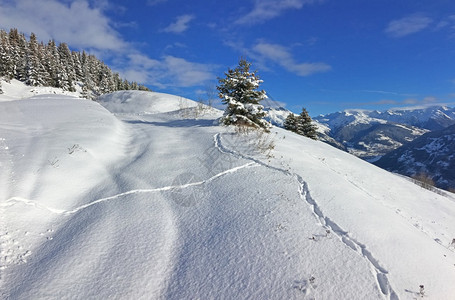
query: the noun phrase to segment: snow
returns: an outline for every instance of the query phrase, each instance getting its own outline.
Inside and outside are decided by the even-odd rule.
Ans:
[[[354,126],[360,124],[385,124],[388,122],[382,119],[376,118],[370,116],[371,111],[357,109],[359,110],[352,109],[325,115],[321,115],[315,118],[315,121],[322,125],[331,129],[335,129],[346,126]]]
[[[69,96],[80,97],[81,94],[81,90],[78,85],[76,88],[77,92],[62,91],[62,89],[51,87],[41,87],[27,86],[22,82],[15,79],[10,80],[9,82],[2,79],[0,79],[0,84],[4,93],[0,95],[0,101],[7,101],[18,100],[27,98],[38,95],[49,94],[67,95]]]
[[[193,108],[197,107],[197,103],[188,99],[182,97],[166,94],[153,92],[153,93],[142,91],[120,91],[118,92],[101,96],[98,100],[102,105],[112,113],[121,114],[147,114],[166,113]]]
[[[197,104],[181,97],[157,93],[125,91],[106,95],[97,102],[61,95],[40,95],[18,101],[8,101],[19,96],[0,95],[0,291],[4,299],[105,299],[237,299],[413,299],[419,297],[419,285],[424,285],[425,297],[431,299],[452,299],[455,292],[455,250],[451,243],[455,235],[455,196],[449,193],[440,195],[421,188],[400,176],[392,174],[328,145],[273,127],[271,135],[239,134],[233,129],[216,125],[223,112],[215,110],[198,111]]]
[[[413,135],[421,135],[429,130],[422,128],[428,126],[428,122],[433,119],[439,122],[447,122],[451,125],[450,120],[453,120],[455,116],[455,109],[442,106],[426,106],[424,107],[400,108],[389,110],[383,112],[379,111],[358,110],[347,110],[316,117],[315,120],[325,125],[334,130],[340,127],[351,125],[353,126],[359,124],[379,124],[394,123],[394,125],[410,130]]]
[[[420,148],[416,148],[416,150],[424,150],[428,153],[430,154],[434,153],[449,154],[450,149],[448,147],[446,143],[443,139],[439,138],[429,138],[430,142],[426,145]]]
[[[402,128],[411,132],[412,135],[419,136],[424,135],[422,134],[426,133],[430,131],[426,129],[417,128],[419,127],[410,126],[406,126],[402,124],[396,123],[393,124],[397,127],[398,127]]]

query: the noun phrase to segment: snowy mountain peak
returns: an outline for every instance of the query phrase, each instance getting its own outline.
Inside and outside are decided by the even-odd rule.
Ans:
[[[363,123],[392,122],[429,129],[436,129],[435,126],[439,126],[438,129],[449,126],[448,123],[455,124],[455,108],[450,108],[443,106],[430,106],[432,107],[387,110],[382,112],[377,110],[373,111],[363,110],[348,110],[340,112],[323,115],[313,118],[317,121],[328,125],[332,128],[349,125],[358,122]]]

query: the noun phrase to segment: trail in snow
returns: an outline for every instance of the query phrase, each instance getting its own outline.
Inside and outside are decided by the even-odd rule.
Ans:
[[[320,225],[327,229],[332,231],[343,243],[365,259],[368,262],[376,277],[378,285],[382,293],[387,296],[392,300],[399,299],[397,295],[391,286],[387,277],[388,271],[383,268],[368,250],[366,246],[363,244],[350,237],[348,232],[344,230],[328,217],[324,215],[315,200],[311,196],[308,186],[301,176],[295,174],[295,178],[299,183],[299,193],[302,199],[306,201],[311,208],[315,216],[319,221]]]
[[[84,209],[97,204],[100,203],[120,198],[121,197],[133,194],[159,192],[168,191],[176,189],[184,189],[190,187],[202,185],[208,183],[217,179],[223,176],[234,173],[241,169],[253,167],[258,164],[255,162],[251,162],[246,164],[226,170],[215,175],[205,180],[196,182],[189,183],[181,185],[172,185],[159,188],[151,189],[136,189],[121,193],[108,197],[95,200],[89,203],[76,208],[71,210],[62,210],[43,206],[38,203],[38,201],[34,200],[25,199],[20,197],[13,197],[0,204],[0,207],[7,207],[12,206],[17,203],[24,203],[24,204],[48,211],[55,214],[69,215],[74,214]]]
[[[364,244],[361,243],[350,237],[347,231],[345,231],[332,220],[328,217],[324,215],[315,200],[311,197],[308,185],[301,176],[284,169],[272,166],[252,157],[244,155],[226,147],[222,143],[221,135],[218,133],[214,135],[214,140],[215,146],[220,152],[253,161],[253,162],[276,171],[280,171],[286,175],[294,177],[298,183],[299,187],[299,194],[302,200],[309,205],[320,225],[328,230],[331,230],[344,244],[366,260],[370,267],[380,290],[384,295],[386,297],[391,300],[398,300],[399,298],[389,282],[387,275],[388,271],[381,266]],[[359,188],[355,183],[354,185]]]

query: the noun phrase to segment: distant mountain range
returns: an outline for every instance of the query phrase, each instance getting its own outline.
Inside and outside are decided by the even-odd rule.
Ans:
[[[347,151],[358,156],[370,161],[374,161],[386,154],[412,141],[427,132],[445,128],[455,123],[455,109],[442,106],[427,107],[429,108],[413,109],[388,110],[384,112],[376,111],[354,110],[348,110],[320,116],[313,119],[325,128],[324,134],[334,139],[343,145]]]
[[[455,152],[455,109],[443,106],[433,106],[424,108],[380,111],[350,110],[319,116],[313,119],[319,126],[321,134],[321,139],[388,170],[400,173],[409,176],[424,173],[433,179],[437,186],[444,188],[455,188],[455,156],[450,154]]]
[[[429,174],[436,186],[447,189],[455,189],[455,124],[443,129],[429,132],[417,138],[413,141],[387,154],[377,161],[375,164],[385,169],[409,176],[413,176],[421,174]]]

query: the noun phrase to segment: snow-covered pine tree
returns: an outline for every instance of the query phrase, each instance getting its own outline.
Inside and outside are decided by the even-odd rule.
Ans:
[[[61,68],[60,63],[60,59],[58,54],[57,47],[54,40],[50,40],[47,44],[45,48],[45,58],[44,63],[49,75],[48,80],[49,80],[47,84],[49,86],[58,87],[62,87],[61,82],[62,84],[59,74]]]
[[[297,133],[316,140],[317,138],[317,134],[316,127],[312,122],[312,120],[307,111],[305,108],[302,108],[302,111],[298,118],[296,133]]]
[[[37,55],[39,70],[38,69],[39,78],[39,85],[41,86],[45,86],[50,85],[51,81],[52,83],[51,77],[49,71],[47,67],[46,60],[47,55],[46,52],[46,45],[42,42],[38,43]]]
[[[57,48],[61,69],[58,77],[60,80],[59,85],[65,90],[71,91],[75,91],[74,87],[74,83],[76,79],[75,71],[74,68],[74,64],[72,56],[68,46],[66,43],[60,43]]]
[[[4,30],[0,29],[0,76],[6,81],[13,79],[19,80],[33,86],[51,86],[60,88],[70,91],[75,91],[75,85],[81,82],[84,88],[83,95],[89,98],[93,98],[102,93],[111,92],[122,89],[124,85],[126,89],[137,89],[149,91],[148,87],[135,83],[130,84],[127,80],[123,80],[118,74],[114,74],[110,68],[93,55],[88,55],[84,52],[71,51],[66,43],[61,43],[57,46],[54,40],[49,41],[46,45],[42,42],[38,43],[36,35],[31,33],[28,43],[24,33],[19,33],[17,29],[11,29],[8,33]]]
[[[6,52],[5,48],[3,44],[2,37],[2,33],[0,30],[0,78],[2,78],[5,74],[5,68],[4,64],[6,63],[5,60],[5,56]]]
[[[130,83],[125,79],[122,84],[123,87],[121,88],[124,90],[130,90],[131,88]]]
[[[12,77],[10,78],[19,78],[19,75],[17,71],[21,66],[20,58],[19,39],[19,34],[17,30],[18,29],[11,29],[8,34],[9,46],[9,68],[11,68]]]
[[[17,47],[18,55],[18,60],[16,63],[17,76],[16,74],[17,79],[22,80],[20,81],[25,81],[27,76],[27,61],[28,45],[27,40],[24,34],[20,33],[18,36]]]
[[[290,113],[286,118],[283,124],[283,127],[287,130],[294,132],[296,132],[297,129],[298,117],[296,116],[292,113]]]
[[[39,59],[39,46],[35,34],[32,33],[28,45],[28,50],[26,56],[26,72],[25,81],[27,85],[36,86],[43,85],[44,82],[42,81],[40,73],[43,69]]]
[[[75,81],[82,82],[83,82],[84,74],[82,67],[81,58],[81,57],[80,53],[76,51],[72,51],[71,53],[73,62],[74,62],[74,68],[75,76]]]
[[[263,106],[258,103],[266,97],[265,91],[261,90],[257,90],[261,82],[255,71],[251,73],[250,69],[251,63],[242,58],[239,62],[238,66],[234,69],[229,69],[225,74],[226,78],[219,78],[219,84],[217,87],[222,102],[227,105],[223,116],[220,122],[226,125],[237,125],[248,126],[256,128],[263,128],[267,130],[271,125],[263,118],[267,115],[263,110]]]

